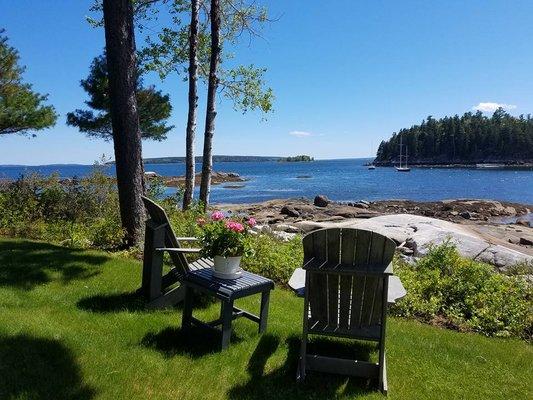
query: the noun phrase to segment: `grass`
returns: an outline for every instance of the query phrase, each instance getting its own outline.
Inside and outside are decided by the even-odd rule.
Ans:
[[[222,352],[217,351],[218,338],[200,330],[189,336],[181,334],[181,310],[148,311],[134,292],[140,281],[140,263],[100,252],[70,249],[40,242],[0,239],[0,399],[328,399],[332,398],[363,399],[379,399],[383,396],[364,380],[310,373],[304,385],[296,385],[295,372],[301,328],[302,301],[288,291],[278,288],[272,294],[268,334],[257,335],[255,324],[243,319],[234,322],[235,332],[230,348]],[[407,320],[389,318],[387,341],[389,399],[524,399],[533,397],[533,353],[531,345],[519,340],[498,339],[446,330]],[[349,346],[345,341],[316,341],[312,345],[322,351],[355,353],[364,358],[374,359],[376,355],[373,347],[356,343]],[[202,318],[214,318],[219,309],[217,304],[203,301],[195,313]],[[256,311],[259,305],[259,298],[252,297],[239,304]]]

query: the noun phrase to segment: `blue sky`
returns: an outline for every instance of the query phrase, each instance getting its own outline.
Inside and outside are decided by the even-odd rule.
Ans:
[[[346,0],[331,2],[314,0],[264,1],[272,16],[280,18],[266,27],[263,32],[265,39],[256,39],[235,49],[238,60],[245,64],[253,63],[268,68],[266,77],[276,96],[273,113],[264,122],[258,113],[242,114],[234,111],[227,101],[220,99],[214,145],[215,154],[274,155],[310,154],[318,158],[364,157],[371,155],[371,148],[400,128],[418,123],[428,115],[439,117],[468,111],[482,103],[507,104],[512,114],[533,113],[533,53],[531,45],[533,1],[450,0],[446,1],[360,1]],[[0,26],[5,28],[11,44],[19,50],[23,64],[27,66],[25,77],[40,93],[49,93],[49,100],[60,114],[58,124],[52,129],[40,132],[35,139],[10,134],[0,138],[0,164],[91,163],[103,154],[113,156],[112,144],[88,138],[65,125],[65,113],[82,107],[86,97],[78,82],[86,76],[91,59],[100,53],[104,45],[103,29],[90,28],[85,19],[92,1],[0,0]],[[187,86],[176,76],[161,83],[157,77],[151,76],[145,80],[170,94],[174,109],[171,121],[176,127],[164,143],[143,142],[144,157],[184,155]],[[197,150],[201,154],[205,96],[200,96]],[[137,36],[138,47],[143,45],[143,37]],[[483,110],[490,110],[494,105],[482,105]]]

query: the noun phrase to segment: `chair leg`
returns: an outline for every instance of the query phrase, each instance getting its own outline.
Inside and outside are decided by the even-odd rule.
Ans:
[[[228,301],[222,301],[221,309],[222,329],[222,339],[221,348],[224,349],[228,347],[230,342],[231,334],[232,330],[233,308],[233,300]]]
[[[182,330],[187,330],[191,327],[191,323],[193,303],[193,289],[185,284],[185,292],[183,309],[182,322]]]
[[[259,333],[262,333],[266,331],[268,318],[269,302],[270,294],[270,290],[263,292],[262,293],[261,297],[260,316],[259,329]]]
[[[379,367],[379,388],[382,393],[386,395],[388,390],[387,378],[386,365],[386,358],[384,353],[383,356],[382,362]]]
[[[307,336],[307,332],[304,332],[302,336],[300,352],[300,356],[298,361],[297,372],[297,381],[302,383],[305,379],[306,375],[306,354],[307,342],[308,338]]]

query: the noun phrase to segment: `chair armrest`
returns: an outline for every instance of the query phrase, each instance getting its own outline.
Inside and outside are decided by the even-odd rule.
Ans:
[[[164,251],[182,253],[198,253],[202,250],[198,248],[158,248],[155,250],[160,251]]]
[[[198,241],[201,239],[194,237],[177,237],[176,239],[179,241]]]
[[[388,303],[394,303],[401,298],[405,296],[407,292],[398,276],[392,275],[389,279],[388,298]]]
[[[303,297],[305,292],[305,288],[306,272],[305,270],[301,268],[297,268],[293,273],[288,283],[289,287],[294,290],[298,297]]]

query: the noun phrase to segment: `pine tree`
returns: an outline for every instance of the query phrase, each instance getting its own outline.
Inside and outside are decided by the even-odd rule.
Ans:
[[[0,135],[13,133],[26,134],[53,126],[57,119],[57,115],[53,106],[43,104],[47,101],[47,95],[42,95],[32,90],[32,85],[23,82],[22,77],[25,67],[19,65],[19,55],[17,50],[8,44],[8,40],[4,30],[0,29]]]
[[[76,127],[90,137],[102,138],[106,140],[112,140],[112,125],[110,111],[109,78],[105,54],[94,59],[91,65],[89,76],[81,82],[81,86],[89,96],[90,100],[86,101],[91,110],[82,110],[78,109],[73,112],[67,114],[67,124]],[[174,126],[166,126],[166,121],[170,117],[172,108],[168,95],[164,95],[152,86],[145,88],[142,83],[142,79],[137,76],[136,93],[140,126],[142,138],[160,141],[165,140],[167,134]]]

